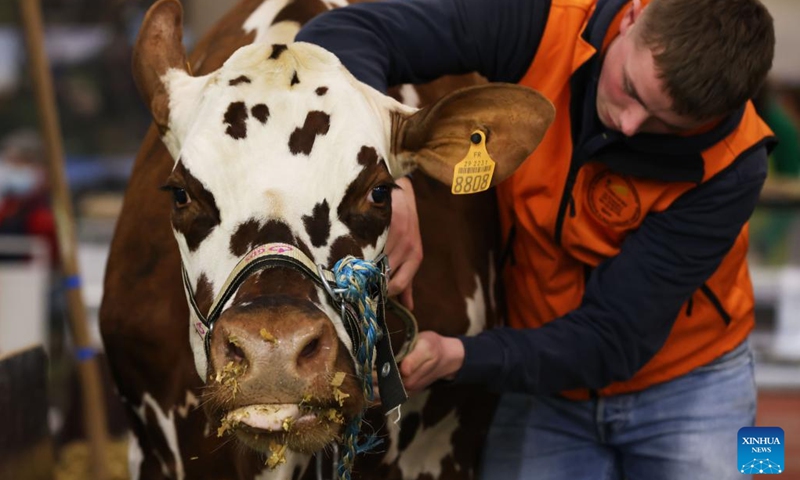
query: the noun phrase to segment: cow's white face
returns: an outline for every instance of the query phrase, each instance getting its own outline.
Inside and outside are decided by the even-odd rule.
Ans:
[[[165,77],[171,115],[165,140],[177,164],[163,188],[172,192],[172,224],[192,292],[201,312],[207,312],[212,299],[218,296],[236,263],[256,246],[279,242],[299,249],[315,263],[329,268],[347,254],[371,260],[382,250],[391,217],[391,191],[394,186],[389,163],[392,114],[410,114],[408,108],[356,81],[333,55],[312,44],[252,45],[239,49],[218,71],[203,77],[192,77],[180,70],[171,70]],[[204,338],[206,329],[193,312],[190,321],[190,336],[198,373],[210,385],[212,414],[234,428],[244,424],[257,434],[239,433],[248,444],[258,447],[266,443],[254,439],[267,431],[282,430],[284,418],[305,418],[312,414],[295,407],[306,398],[314,399],[319,422],[305,421],[330,433],[364,406],[351,357],[352,345],[337,310],[320,286],[290,270],[275,268],[254,272],[232,295],[215,325],[207,359]],[[276,378],[293,379],[296,387],[273,389],[268,387]],[[312,451],[331,440],[326,434],[319,443],[291,445]],[[330,385],[338,371],[347,375],[341,386]]]
[[[278,242],[288,244],[326,267],[348,254],[372,260],[383,247],[390,221],[393,178],[417,168],[445,184],[453,180],[454,165],[465,158],[475,131],[482,132],[487,152],[497,163],[491,185],[507,177],[536,148],[553,116],[552,105],[538,93],[519,86],[491,85],[457,91],[418,113],[356,81],[330,52],[308,44],[243,46],[217,71],[199,78],[189,74],[181,42],[181,7],[175,0],[161,0],[147,13],[134,53],[134,76],[176,165],[163,188],[172,192],[172,223],[191,292],[199,310],[205,314],[238,261],[256,246]],[[295,270],[281,267],[251,271],[226,303],[211,336],[208,359],[203,344],[204,329],[194,314],[188,326],[198,372],[208,385],[204,405],[211,420],[219,423],[221,433],[231,428],[242,442],[260,451],[282,456],[282,445],[298,451],[316,451],[337,438],[343,426],[360,413],[365,404],[350,349],[351,345],[335,308],[312,280]]]
[[[315,262],[329,267],[346,254],[372,259],[382,250],[391,215],[391,191],[394,185],[388,161],[390,154],[391,114],[409,113],[409,109],[355,80],[333,55],[314,45],[297,43],[286,46],[256,44],[241,48],[218,71],[203,77],[192,77],[180,70],[172,70],[166,75],[171,115],[166,141],[177,165],[164,187],[174,192],[173,226],[184,264],[201,310],[205,312],[211,297],[216,297],[235,264],[256,245],[275,242],[290,243],[303,251]],[[335,310],[325,300],[324,292],[318,288],[313,299],[307,299],[331,319],[342,343],[350,350],[350,341]],[[204,379],[208,372],[198,319],[191,319],[191,339],[198,371]],[[225,309],[236,306],[235,296]]]

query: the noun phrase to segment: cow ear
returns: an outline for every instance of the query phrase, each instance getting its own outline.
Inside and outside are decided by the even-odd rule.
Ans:
[[[182,42],[182,22],[183,12],[181,4],[176,0],[159,0],[146,12],[133,52],[133,76],[138,89],[162,135],[166,135],[169,129],[170,107],[169,88],[167,74],[172,73],[188,76],[189,72],[185,51]]]
[[[392,121],[392,146],[391,171],[396,176],[403,175],[417,168],[448,186],[454,181],[454,166],[465,159],[473,144],[473,133],[482,132],[485,139],[485,148],[491,158],[496,163],[491,185],[497,184],[512,174],[540,143],[555,114],[553,104],[537,91],[524,87],[510,84],[492,83],[458,90],[444,97],[432,105],[410,114],[395,112]]]

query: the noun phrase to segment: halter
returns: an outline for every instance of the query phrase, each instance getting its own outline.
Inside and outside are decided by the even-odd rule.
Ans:
[[[204,327],[197,330],[203,337],[206,360],[210,363],[210,349],[211,335],[225,305],[244,281],[255,272],[265,269],[279,267],[295,269],[323,288],[333,303],[339,305],[341,319],[352,344],[352,355],[356,362],[364,393],[368,400],[372,400],[372,366],[376,365],[383,409],[387,413],[397,408],[407,399],[385,322],[386,294],[386,283],[389,269],[387,256],[382,253],[372,262],[348,256],[338,261],[332,272],[321,265],[315,265],[302,251],[291,245],[280,243],[271,243],[255,247],[240,260],[231,272],[211,305],[207,316],[202,313],[196,303],[187,272],[182,265],[182,278],[190,306]],[[412,314],[398,303],[391,300],[388,307],[403,319],[405,327],[405,342],[397,358],[402,358],[413,346],[418,330],[416,321]],[[340,471],[340,478],[349,478],[349,469],[352,465],[352,456],[372,446],[371,439],[364,445],[355,445],[355,436],[360,428],[361,414],[346,429],[345,440],[347,472]]]

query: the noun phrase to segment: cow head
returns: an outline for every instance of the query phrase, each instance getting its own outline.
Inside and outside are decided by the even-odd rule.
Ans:
[[[302,252],[311,260],[328,268],[345,255],[373,260],[383,249],[391,216],[391,194],[396,178],[417,169],[445,183],[452,182],[454,164],[465,158],[473,131],[484,131],[488,153],[497,161],[493,185],[511,174],[540,141],[554,114],[551,104],[535,91],[512,85],[492,85],[459,91],[423,110],[409,108],[355,80],[331,53],[310,44],[269,45],[256,43],[237,50],[218,71],[197,78],[190,73],[181,41],[181,6],[174,0],[162,0],[152,7],[145,18],[134,53],[134,76],[176,165],[163,188],[171,193],[172,224],[187,278],[187,293],[202,313],[207,311],[238,261],[256,247],[278,241]],[[291,268],[271,268],[252,271],[223,304],[206,352],[203,342],[204,328],[193,313],[189,326],[197,370],[208,386],[206,409],[211,419],[233,429],[241,442],[266,453],[276,441],[296,451],[315,451],[339,436],[342,426],[366,406],[351,352],[352,346],[336,307],[311,279]]]

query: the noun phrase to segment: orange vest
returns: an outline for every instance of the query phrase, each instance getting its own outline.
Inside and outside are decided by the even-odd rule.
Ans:
[[[546,27],[533,63],[520,83],[542,92],[557,107],[555,120],[538,148],[511,178],[499,185],[498,194],[503,232],[509,232],[513,223],[515,235],[511,244],[514,267],[505,269],[504,278],[508,307],[509,325],[516,328],[536,328],[579,307],[583,296],[587,270],[618,253],[626,236],[640,225],[648,213],[665,211],[680,195],[698,186],[692,182],[673,182],[639,178],[615,172],[603,163],[590,161],[580,167],[575,180],[568,214],[563,214],[560,239],[556,239],[557,220],[573,154],[570,111],[570,78],[597,50],[581,36],[594,11],[598,0],[552,0]],[[632,392],[675,378],[711,361],[731,350],[745,339],[754,326],[754,298],[746,261],[748,238],[746,224],[732,248],[716,271],[683,307],[663,348],[629,380],[610,384],[596,393],[602,396]],[[752,104],[748,104],[740,123],[725,139],[703,152],[705,182],[731,164],[741,153],[772,134],[756,114]],[[605,47],[618,32],[623,7],[612,21],[604,42]],[[562,394],[573,399],[588,399],[588,390],[573,390]]]

